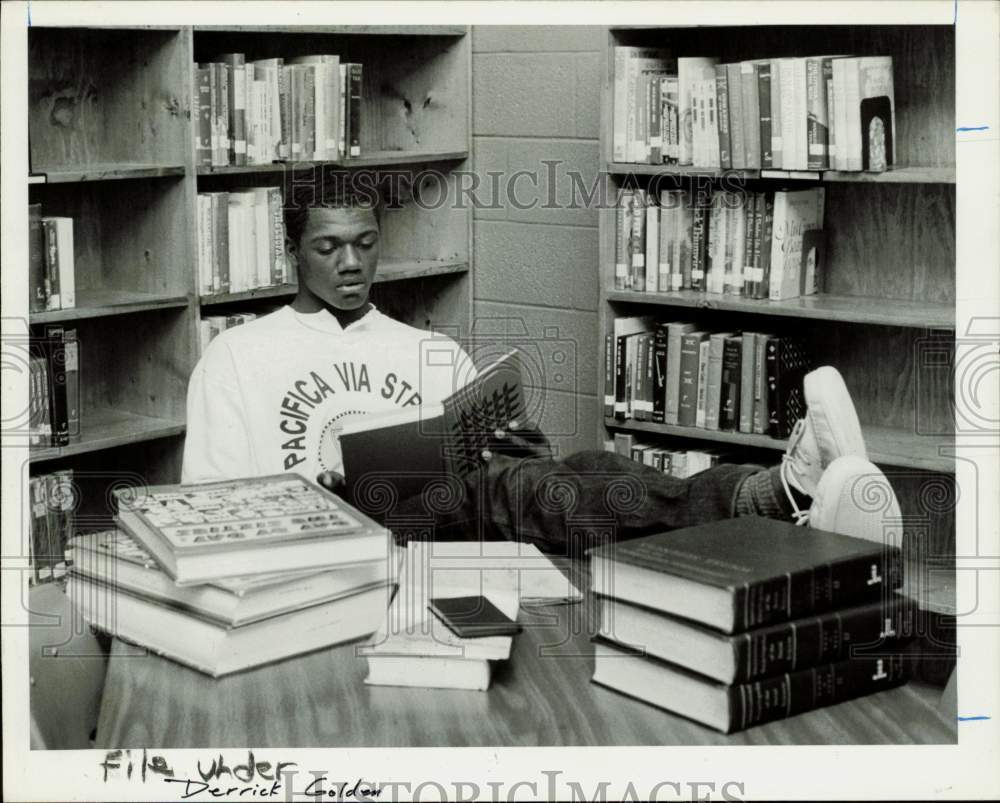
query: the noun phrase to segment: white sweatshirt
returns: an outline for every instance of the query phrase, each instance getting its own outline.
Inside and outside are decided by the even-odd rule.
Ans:
[[[449,337],[423,331],[391,319],[374,309],[344,329],[328,311],[302,315],[288,306],[259,319],[227,330],[212,340],[191,375],[187,400],[187,428],[181,481],[201,482],[295,471],[313,481],[322,470],[343,473],[338,436],[343,423],[359,416],[441,401],[476,375],[469,356]]]

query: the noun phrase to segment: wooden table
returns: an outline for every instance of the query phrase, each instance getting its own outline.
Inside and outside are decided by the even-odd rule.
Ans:
[[[489,692],[377,687],[365,685],[366,661],[355,654],[356,644],[342,645],[216,680],[115,639],[112,650],[99,720],[97,744],[105,748],[200,748],[205,747],[474,746],[785,744],[955,744],[957,736],[955,710],[941,711],[941,689],[914,682],[895,689],[727,736],[591,683],[593,653],[590,641],[597,603],[589,597],[581,604],[522,607],[523,633],[516,637],[510,661],[497,665]]]

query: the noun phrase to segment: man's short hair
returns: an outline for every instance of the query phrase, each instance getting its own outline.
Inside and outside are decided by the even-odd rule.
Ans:
[[[381,222],[382,200],[376,183],[359,171],[347,171],[335,167],[319,166],[313,169],[295,172],[286,177],[284,214],[285,234],[293,242],[298,243],[307,223],[309,208],[353,208],[370,209],[375,215],[377,221]]]

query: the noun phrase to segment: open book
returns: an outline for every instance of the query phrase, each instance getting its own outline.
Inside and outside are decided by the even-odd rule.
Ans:
[[[481,464],[481,454],[498,428],[506,429],[510,421],[523,417],[525,410],[520,367],[516,350],[512,350],[487,367],[471,382],[438,404],[427,404],[402,411],[368,416],[345,425],[339,437],[346,482],[345,498],[376,519],[388,494],[400,501],[423,493],[433,487],[466,476]],[[447,492],[446,484],[439,492]]]

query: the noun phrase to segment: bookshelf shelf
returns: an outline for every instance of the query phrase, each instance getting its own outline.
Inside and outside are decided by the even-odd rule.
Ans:
[[[621,176],[633,175],[640,176],[701,176],[715,178],[727,177],[743,180],[771,179],[785,181],[796,181],[895,184],[956,184],[956,172],[954,166],[934,167],[900,167],[880,173],[832,171],[802,171],[730,169],[724,170],[694,166],[656,165],[650,164],[611,162],[605,167],[609,174]]]
[[[111,448],[183,434],[185,427],[183,422],[135,414],[113,409],[99,409],[92,411],[84,411],[81,435],[66,446],[56,448],[32,449],[30,459],[32,463],[44,462],[72,456],[86,454]]]
[[[77,291],[77,304],[74,308],[30,313],[31,324],[52,323],[127,314],[145,311],[187,307],[189,297],[182,295],[173,295],[159,296],[152,294],[100,288],[96,289]]]
[[[44,175],[42,181],[28,182],[50,184],[135,179],[143,179],[180,176],[186,175],[184,165],[158,164],[112,163],[95,163],[71,167],[63,167],[47,170],[40,168],[38,172]]]
[[[380,261],[374,283],[385,283],[438,276],[467,273],[469,269],[469,263],[459,261],[451,262],[444,260],[410,260],[386,258]],[[293,296],[297,291],[297,284],[283,284],[270,287],[265,287],[234,293],[200,296],[201,307],[208,307],[271,298],[281,298]]]
[[[940,455],[939,449],[950,445],[940,438],[916,435],[899,429],[862,425],[870,460],[883,465],[955,473],[954,457]],[[728,444],[744,447],[779,451],[783,452],[787,446],[787,441],[767,436],[647,422],[624,421],[608,418],[603,422],[607,428],[622,431],[663,435]]]
[[[347,25],[333,26],[273,25],[246,25],[242,26],[198,25],[192,28],[196,32],[251,33],[274,33],[312,35],[318,34],[331,35],[374,36],[464,36],[468,31],[467,26],[451,25],[391,25],[379,26],[367,25],[351,26]]]
[[[211,167],[199,166],[197,170],[199,176],[225,175],[246,175],[284,173],[324,166],[337,166],[348,170],[372,167],[386,167],[427,163],[466,160],[469,155],[468,151],[460,150],[447,151],[379,151],[360,157],[350,159],[318,162],[309,161],[292,163],[280,162],[242,166]]]
[[[758,300],[686,290],[663,293],[612,290],[606,293],[607,301],[614,302],[670,306],[833,321],[903,327],[953,330],[955,326],[954,305],[940,303],[902,300],[890,300],[870,297],[822,294],[780,301]]]

